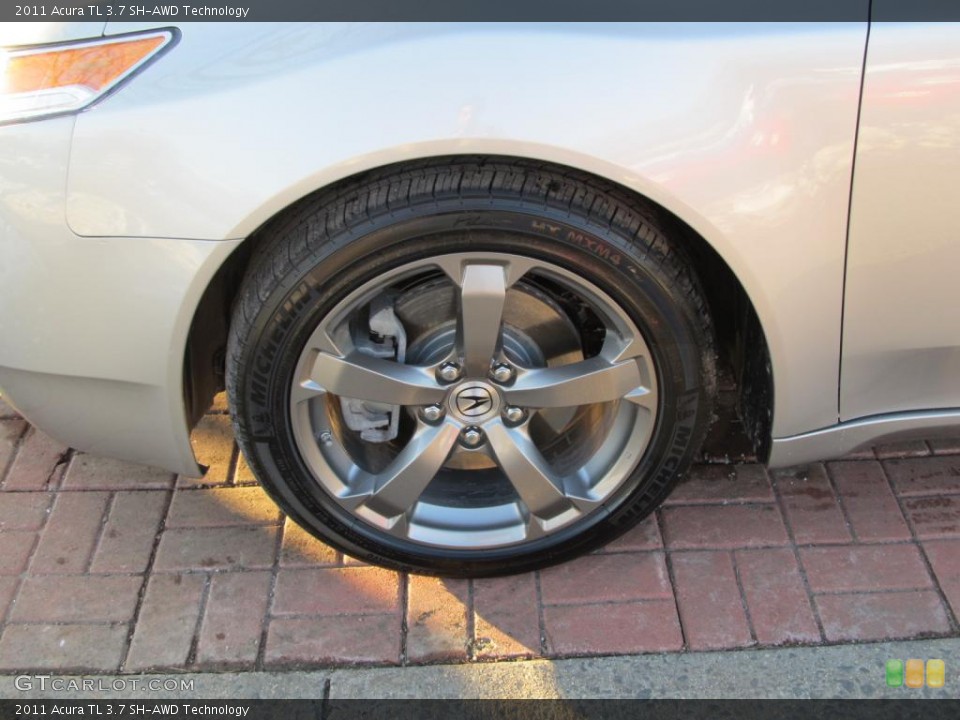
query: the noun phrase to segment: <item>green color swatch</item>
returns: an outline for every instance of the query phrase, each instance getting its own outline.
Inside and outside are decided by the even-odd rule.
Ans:
[[[890,687],[901,687],[904,680],[904,665],[902,660],[888,660],[886,663],[886,685]]]

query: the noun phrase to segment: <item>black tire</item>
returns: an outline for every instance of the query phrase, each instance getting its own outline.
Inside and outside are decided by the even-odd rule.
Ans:
[[[483,576],[516,573],[557,563],[605,545],[638,523],[664,500],[697,453],[711,419],[716,380],[712,325],[698,282],[680,247],[664,233],[655,208],[610,184],[579,173],[519,160],[457,157],[427,161],[375,171],[301,201],[263,228],[234,307],[227,354],[226,381],[237,440],[254,474],[284,511],[315,536],[355,558],[400,570],[446,576]],[[641,330],[653,356],[659,388],[659,412],[648,445],[626,481],[604,501],[603,507],[567,528],[526,543],[478,550],[429,546],[391,536],[348,516],[315,480],[296,444],[290,413],[290,388],[299,352],[319,320],[350,291],[401,264],[432,255],[462,251],[523,253],[575,272],[606,292]]]

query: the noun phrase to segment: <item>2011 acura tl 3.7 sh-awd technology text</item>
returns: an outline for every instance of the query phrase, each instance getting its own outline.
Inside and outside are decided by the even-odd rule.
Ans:
[[[606,544],[658,507],[693,459],[714,416],[718,368],[730,368],[742,420],[761,458],[774,467],[836,456],[881,439],[952,432],[960,425],[960,201],[960,27],[870,22],[741,25],[279,24],[19,24],[4,28],[0,147],[0,388],[31,422],[72,447],[199,475],[188,434],[217,391],[225,388],[239,446],[260,482],[294,520],[352,557],[419,572],[472,576],[516,572],[563,560]]]

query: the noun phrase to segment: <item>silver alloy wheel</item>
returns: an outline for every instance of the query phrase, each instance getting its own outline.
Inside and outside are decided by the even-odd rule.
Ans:
[[[405,540],[441,548],[482,549],[529,542],[560,530],[593,514],[622,486],[645,453],[658,417],[658,392],[653,358],[637,326],[606,293],[582,277],[555,264],[515,254],[461,253],[434,257],[396,267],[352,292],[323,317],[301,351],[290,396],[291,419],[298,450],[319,485],[346,514],[365,525]],[[388,441],[366,441],[343,418],[344,397],[398,430]],[[389,307],[402,327],[392,342],[369,331],[373,308]]]

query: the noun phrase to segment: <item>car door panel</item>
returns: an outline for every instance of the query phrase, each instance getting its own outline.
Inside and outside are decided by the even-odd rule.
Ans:
[[[960,25],[874,22],[871,29],[864,82],[852,197],[845,302],[841,380],[841,421],[903,411],[960,407],[960,284],[957,273],[960,268]]]

